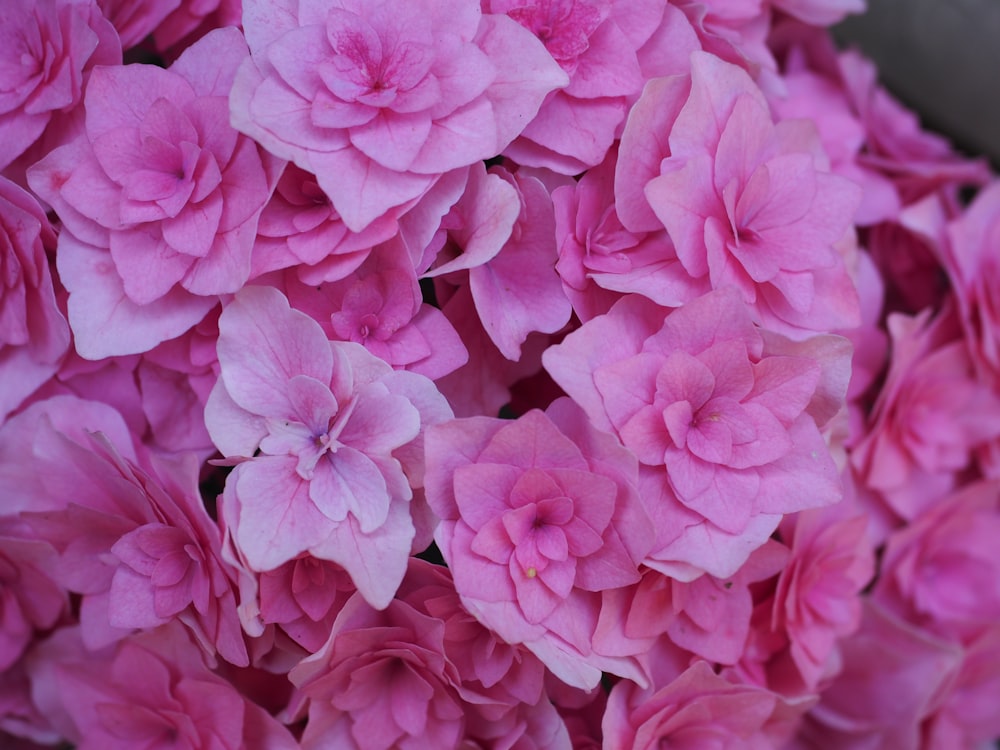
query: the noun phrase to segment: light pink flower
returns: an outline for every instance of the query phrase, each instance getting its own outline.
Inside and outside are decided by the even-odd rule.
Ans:
[[[224,515],[237,545],[254,571],[273,570],[304,552],[343,565],[367,600],[383,608],[392,597],[404,573],[415,531],[408,503],[422,480],[422,433],[425,426],[451,417],[450,408],[428,379],[414,373],[396,371],[355,343],[328,341],[317,321],[289,307],[286,299],[274,288],[253,286],[243,289],[221,314],[218,347],[221,375],[206,407],[206,423],[213,440],[224,456],[238,459],[236,469],[227,477]]]
[[[347,227],[359,232],[379,217],[423,195],[443,173],[495,156],[531,121],[546,94],[567,82],[567,77],[537,39],[507,16],[483,15],[476,0],[425,2],[339,0],[325,5],[247,0],[244,4],[244,24],[253,59],[243,65],[233,87],[231,99],[234,124],[273,152],[314,174]]]
[[[513,422],[487,418],[457,420],[430,429],[427,440],[427,495],[430,506],[442,519],[434,538],[452,569],[456,587],[466,608],[508,642],[524,644],[565,682],[589,689],[597,684],[601,670],[641,678],[631,662],[598,651],[591,642],[600,606],[599,591],[625,586],[638,581],[637,564],[652,541],[651,529],[634,488],[636,466],[632,457],[611,438],[589,427],[582,412],[568,399],[555,402],[546,412],[532,411]]]
[[[817,426],[825,425],[841,406],[849,373],[849,348],[840,337],[817,337],[797,344],[774,334],[763,335],[755,328],[735,289],[712,292],[669,313],[636,296],[626,298],[546,351],[542,361],[553,378],[585,411],[598,428],[614,433],[640,460],[640,491],[658,532],[657,544],[643,563],[686,581],[706,572],[727,579],[772,532],[783,514],[836,502],[841,496],[839,475]]]
[[[72,110],[81,100],[85,79],[96,65],[121,65],[121,48],[114,29],[92,0],[11,0],[4,5],[3,25],[0,34],[0,130],[5,134],[0,146],[0,169],[5,168],[40,137],[54,117]]]
[[[673,680],[658,688],[641,689],[630,681],[622,681],[612,689],[603,721],[604,748],[619,750],[654,750],[665,747],[692,747],[747,748],[753,750],[768,750],[780,746],[791,735],[798,710],[777,694],[755,686],[735,684],[714,673],[710,663],[699,660]]]
[[[856,185],[829,173],[813,124],[800,120],[774,123],[762,93],[743,70],[704,53],[694,53],[689,88],[684,79],[666,78],[648,86],[625,127],[615,181],[621,222],[632,231],[648,231],[664,226],[673,241],[676,257],[694,283],[709,282],[712,288],[735,287],[763,326],[796,336],[856,326],[859,321],[857,296],[843,260],[833,245],[847,232],[861,195]],[[633,202],[626,211],[620,206]]]
[[[69,345],[69,328],[57,305],[47,251],[55,248],[55,234],[42,208],[34,197],[4,178],[0,177],[0,276],[3,280],[0,290],[0,381],[4,382],[0,394],[0,422],[55,372]]]
[[[251,253],[259,215],[271,192],[280,164],[230,127],[227,97],[235,70],[247,54],[243,38],[235,29],[220,30],[192,46],[167,70],[147,64],[98,68],[86,91],[86,134],[54,151],[30,170],[29,183],[55,209],[64,225],[57,256],[61,279],[69,292],[69,316],[79,354],[92,359],[146,351],[162,341],[176,337],[198,323],[217,302],[217,295],[235,292],[247,281],[251,270]]]
[[[202,653],[183,629],[174,625],[132,637],[109,649],[92,654],[84,648],[78,629],[66,627],[39,647],[30,663],[34,699],[62,733],[65,740],[81,750],[129,750],[139,747],[213,748],[219,750],[294,750],[298,747],[289,730],[207,667]]]

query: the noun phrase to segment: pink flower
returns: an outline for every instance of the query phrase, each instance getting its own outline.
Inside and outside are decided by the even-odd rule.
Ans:
[[[387,216],[380,218],[358,233],[350,232],[318,184],[316,177],[293,164],[288,164],[278,182],[274,193],[261,214],[254,254],[252,276],[257,277],[266,272],[293,266],[309,266],[299,269],[299,274],[311,280],[335,281],[347,277],[362,263],[374,246],[393,237],[398,231],[398,222]]]
[[[889,747],[900,750],[916,750],[923,747],[921,723],[936,711],[962,665],[962,652],[957,646],[944,642],[888,613],[869,600],[865,600],[861,629],[841,644],[843,668],[833,683],[823,691],[820,701],[809,713],[798,737],[800,746],[846,750],[861,747]]]
[[[565,74],[532,35],[506,16],[483,15],[476,0],[419,3],[385,0],[376,3],[344,0],[323,6],[249,0],[244,3],[244,23],[253,58],[242,66],[231,95],[234,124],[274,153],[317,175],[319,184],[351,231],[360,231],[381,216],[423,195],[443,173],[499,154],[533,117],[546,94],[567,82]]]
[[[647,20],[662,12],[659,3],[646,0],[623,5],[606,0],[486,0],[483,7],[493,13],[504,13],[532,32],[569,76],[568,87],[549,93],[534,119],[505,151],[506,155],[523,165],[548,167],[564,174],[577,174],[601,162],[625,119],[630,101],[640,90],[644,81],[632,39],[619,27],[619,17],[627,15]],[[628,29],[630,20],[622,20]]]
[[[304,750],[333,747],[355,750],[377,750],[457,747],[464,730],[464,707],[456,688],[459,674],[444,653],[445,624],[402,601],[392,600],[384,610],[376,611],[357,594],[345,604],[324,647],[294,668],[288,676],[309,701],[309,716],[301,743]]]
[[[890,315],[887,324],[892,341],[892,354],[888,374],[870,414],[866,434],[855,447],[850,458],[865,485],[882,497],[896,515],[905,519],[913,519],[952,489],[960,472],[970,465],[974,449],[1000,435],[1000,400],[987,385],[976,379],[966,342],[956,337],[956,322],[949,306],[933,319],[928,310],[914,318],[896,314]]]
[[[38,633],[52,628],[68,609],[68,593],[46,573],[52,568],[53,549],[42,541],[17,537],[16,521],[2,517],[0,521],[0,539],[2,543],[0,554],[0,650],[0,672],[6,671],[14,665]]]
[[[3,281],[0,291],[0,379],[5,384],[0,391],[0,422],[55,372],[69,345],[69,328],[57,305],[47,251],[55,247],[55,234],[40,205],[32,196],[4,178],[0,178],[0,277]]]
[[[774,125],[765,98],[743,70],[704,53],[693,53],[690,90],[682,79],[667,79],[647,88],[627,126],[623,136],[616,188],[619,203],[633,199],[643,202],[620,217],[632,232],[664,226],[672,239],[677,259],[695,284],[707,279],[712,288],[735,287],[763,326],[799,337],[809,332],[855,327],[859,321],[857,296],[844,264],[834,245],[849,228],[861,194],[855,185],[826,171],[826,160],[811,122],[785,121]],[[665,145],[658,129],[670,127]]]
[[[572,685],[590,688],[598,683],[601,670],[638,677],[630,661],[599,652],[592,644],[602,590],[625,586],[638,581],[637,564],[652,541],[648,520],[634,491],[635,461],[615,441],[591,428],[578,408],[566,399],[554,403],[546,412],[532,411],[513,422],[480,417],[443,424],[429,430],[427,441],[427,497],[432,509],[443,519],[434,537],[455,577],[455,585],[466,608],[509,643],[522,643],[559,677]]]
[[[819,337],[797,344],[774,334],[763,335],[754,327],[736,291],[731,289],[709,293],[664,316],[663,310],[635,296],[621,300],[605,315],[593,319],[546,351],[542,361],[557,383],[582,406],[597,427],[614,433],[640,459],[640,491],[657,528],[658,542],[644,563],[685,581],[705,572],[727,579],[774,530],[783,514],[836,502],[841,496],[840,479],[818,426],[825,425],[841,406],[849,372],[849,348],[840,337]]]
[[[181,4],[182,0],[96,0],[104,16],[112,23],[120,38],[122,47],[127,50],[140,44],[152,33],[158,29],[160,24]]]
[[[451,416],[450,408],[428,379],[414,373],[396,371],[355,343],[328,341],[317,321],[289,308],[287,300],[272,287],[246,287],[222,313],[218,347],[221,375],[206,407],[206,423],[213,440],[225,456],[240,459],[226,484],[224,516],[237,544],[253,571],[273,570],[304,552],[343,565],[363,595],[376,606],[384,607],[392,597],[404,573],[414,531],[408,502],[421,482],[422,429]]]
[[[992,481],[970,484],[930,507],[909,525],[890,535],[882,562],[882,574],[875,588],[874,597],[879,603],[908,620],[948,639],[957,640],[969,638],[1000,621],[1000,561],[996,541],[1000,526],[1000,484]]]
[[[114,29],[91,0],[11,0],[5,4],[2,31],[0,35],[0,130],[5,134],[0,146],[0,169],[5,168],[40,137],[54,117],[72,110],[80,101],[86,77],[96,65],[121,65],[121,48]]]
[[[555,333],[567,323],[571,314],[571,307],[554,268],[556,260],[554,217],[551,198],[541,180],[494,167],[488,173],[480,166],[471,168],[466,192],[441,223],[448,231],[444,245],[437,254],[432,268],[423,277],[442,278],[437,286],[439,299],[450,297],[448,284],[455,286],[465,283],[465,271],[478,316],[491,340],[507,359],[515,361],[521,358],[521,347],[531,332]]]
[[[603,163],[589,170],[572,186],[560,186],[552,194],[556,215],[556,230],[559,258],[556,268],[576,314],[583,322],[608,311],[613,303],[625,293],[640,294],[665,307],[676,307],[710,290],[708,280],[694,282],[676,256],[670,237],[663,228],[634,232],[626,229],[619,216],[614,187],[617,152],[613,150]]]
[[[89,359],[142,352],[193,327],[217,302],[217,295],[235,292],[248,280],[258,218],[277,177],[278,162],[230,127],[226,97],[238,64],[248,55],[241,35],[234,29],[218,31],[189,48],[168,70],[148,65],[101,67],[92,77],[86,93],[86,134],[52,152],[31,170],[29,184],[55,208],[64,225],[57,256],[60,275],[69,293],[69,315],[79,353]]]
[[[944,265],[952,281],[960,317],[976,372],[994,382],[1000,382],[1000,306],[994,291],[1000,281],[1000,261],[992,250],[996,237],[1000,231],[1000,183],[995,182],[979,193],[966,211],[947,226]]]
[[[798,711],[778,695],[755,686],[735,684],[714,673],[709,663],[700,660],[660,689],[642,689],[628,681],[622,681],[612,689],[603,721],[604,747],[625,750],[656,750],[663,747],[692,747],[747,748],[754,750],[765,750],[781,746],[791,733]]]
[[[792,552],[787,564],[778,577],[773,597],[765,604],[770,614],[769,622],[764,627],[788,637],[787,651],[771,661],[769,686],[784,693],[811,692],[821,687],[821,682],[836,673],[840,660],[837,642],[857,631],[861,616],[861,591],[870,581],[874,572],[874,554],[866,532],[867,518],[861,514],[846,518],[840,506],[808,510],[787,519],[781,525],[782,536]]]
[[[81,596],[80,619],[83,637],[91,648],[99,648],[127,636],[131,629],[151,629],[178,618],[206,650],[238,665],[247,665],[248,657],[236,610],[233,575],[220,556],[221,534],[205,510],[198,489],[198,462],[189,454],[180,459],[160,459],[143,451],[137,454],[132,438],[120,416],[106,405],[62,395],[33,405],[7,423],[0,433],[0,456],[18,461],[22,466],[0,478],[0,489],[6,496],[29,498],[25,507],[13,506],[36,539],[46,542],[57,553],[45,571],[65,589]],[[29,460],[17,455],[26,449],[34,456]]]
[[[260,707],[247,699],[231,684],[211,671],[203,660],[203,654],[180,627],[170,626],[124,640],[114,648],[91,654],[83,647],[78,629],[68,628],[59,631],[39,648],[32,658],[30,672],[35,688],[34,698],[67,740],[82,750],[128,750],[139,747],[216,748],[220,750],[294,750],[297,746],[289,731]]]
[[[439,309],[423,302],[421,291],[404,243],[398,238],[365,252],[369,257],[346,279],[318,285],[304,283],[287,271],[276,285],[283,289],[292,307],[303,311],[319,322],[329,339],[358,343],[397,369],[407,369],[435,380],[455,370],[467,361],[468,355],[462,342],[449,321]]]

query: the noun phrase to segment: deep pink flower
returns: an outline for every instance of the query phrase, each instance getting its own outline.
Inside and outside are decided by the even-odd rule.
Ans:
[[[375,220],[423,195],[444,173],[496,155],[530,122],[546,94],[567,82],[566,75],[531,34],[506,16],[483,15],[476,0],[424,2],[338,0],[326,5],[250,0],[244,3],[244,23],[253,58],[240,69],[231,94],[234,124],[274,153],[317,175],[318,182],[349,229],[359,232]]]
[[[770,4],[789,14],[807,23],[817,26],[830,26],[840,21],[849,14],[855,14],[864,12],[866,8],[865,0],[770,0]]]
[[[922,739],[921,723],[938,709],[962,664],[962,649],[943,641],[888,613],[869,599],[864,602],[861,629],[852,636],[842,641],[843,667],[836,679],[822,693],[819,703],[811,709],[800,731],[798,741],[801,747],[846,750],[862,747],[890,747],[901,750],[915,750],[926,747]]]
[[[89,647],[99,648],[124,637],[133,629],[151,629],[178,618],[191,631],[205,650],[238,665],[247,665],[248,657],[236,610],[234,576],[220,557],[221,534],[204,509],[198,487],[198,461],[190,454],[178,459],[161,459],[138,448],[120,416],[108,406],[67,396],[59,396],[34,404],[8,422],[0,432],[0,457],[13,468],[0,477],[0,494],[10,498],[9,512],[19,512],[35,538],[50,544],[57,554],[45,572],[68,591],[81,595],[80,616],[82,635]]]
[[[273,570],[304,552],[343,565],[366,598],[382,608],[389,602],[404,573],[415,531],[408,503],[422,480],[422,433],[425,426],[451,417],[450,409],[431,381],[414,373],[395,370],[354,342],[329,342],[317,321],[289,307],[286,299],[274,288],[251,286],[241,291],[222,313],[218,347],[221,375],[206,407],[206,421],[211,437],[224,456],[236,458],[239,463],[227,479],[223,513],[236,544],[254,571]]]
[[[546,351],[542,361],[557,383],[582,406],[597,427],[615,433],[640,461],[640,491],[657,529],[658,541],[645,564],[687,581],[704,572],[727,579],[774,530],[783,514],[836,502],[842,496],[838,473],[819,429],[840,409],[849,373],[849,346],[840,337],[818,337],[799,343],[756,329],[734,289],[711,292],[664,316],[664,310],[634,296],[621,300],[605,315],[593,319]]]
[[[629,120],[623,137],[616,180],[619,214],[625,226],[633,231],[649,231],[663,225],[673,241],[676,257],[694,283],[709,282],[712,288],[735,287],[763,326],[795,336],[857,326],[859,317],[856,291],[835,244],[847,232],[861,196],[857,187],[843,178],[830,174],[812,123],[800,119],[774,123],[762,93],[743,70],[704,53],[694,53],[689,88],[684,79],[667,78],[647,87]],[[625,212],[620,206],[635,201]]]
[[[652,569],[644,569],[642,581],[617,595],[606,596],[602,608],[599,630],[603,643],[614,643],[616,649],[626,648],[637,652],[649,671],[653,671],[657,652],[656,641],[664,637],[677,647],[719,664],[735,664],[743,655],[750,629],[753,603],[749,585],[776,575],[789,557],[783,546],[772,541],[758,548],[731,578],[724,580],[706,575],[689,582],[679,581]]]
[[[950,640],[968,639],[1000,621],[1000,557],[996,542],[1000,527],[1000,483],[990,481],[970,484],[934,504],[907,526],[893,533],[889,538],[882,561],[882,573],[873,596],[881,604],[907,620]]]
[[[638,95],[644,81],[633,41],[619,26],[620,16],[635,16],[646,20],[662,11],[658,2],[646,0],[625,5],[606,0],[484,0],[484,10],[508,15],[534,34],[569,76],[569,85],[547,96],[536,116],[504,153],[520,164],[547,167],[566,174],[577,174],[601,162],[624,121],[631,99]]]
[[[347,228],[312,174],[291,163],[286,166],[271,198],[261,214],[253,257],[253,276],[292,266],[309,266],[298,272],[311,280],[335,281],[347,277],[362,263],[374,246],[394,236],[398,230],[398,222],[387,216],[379,218],[359,233],[352,232]]]
[[[556,266],[565,292],[581,322],[608,311],[613,303],[625,293],[640,294],[665,307],[676,307],[710,290],[709,280],[693,281],[677,257],[669,236],[663,228],[633,232],[626,228],[619,217],[614,188],[614,177],[617,164],[617,152],[612,150],[604,162],[588,171],[573,186],[562,186],[553,191],[559,260]]]
[[[165,18],[178,8],[183,0],[96,0],[104,16],[112,23],[120,38],[122,47],[127,50],[138,45],[159,27]]]
[[[889,370],[869,416],[865,435],[852,450],[851,460],[862,482],[884,500],[898,517],[911,520],[954,488],[960,472],[970,465],[975,448],[1000,436],[1000,400],[990,388],[976,378],[966,340],[956,337],[956,321],[949,307],[933,318],[929,309],[914,318],[897,314],[890,315],[886,324],[893,342]]]
[[[309,701],[309,715],[301,745],[305,749],[334,747],[356,750],[416,750],[431,747],[457,747],[464,730],[464,707],[456,688],[459,678],[455,666],[446,658],[444,639],[445,623],[395,599],[381,612],[370,607],[360,595],[353,596],[340,613],[324,646],[293,669],[288,677]]]
[[[784,520],[779,530],[791,552],[787,565],[778,577],[773,597],[761,606],[766,608],[769,621],[761,624],[761,628],[787,637],[787,650],[770,659],[768,685],[786,694],[815,691],[838,670],[840,662],[838,641],[852,634],[860,625],[861,611],[860,593],[874,574],[874,552],[866,532],[867,518],[863,515],[850,516],[839,505],[828,508],[807,510]]]
[[[493,343],[507,359],[515,361],[521,358],[521,347],[531,332],[555,333],[567,323],[571,314],[571,307],[554,268],[557,257],[554,239],[555,229],[552,201],[543,183],[535,178],[511,173],[498,166],[487,172],[480,166],[471,168],[466,192],[442,222],[448,237],[434,259],[434,265],[423,277],[444,277],[437,286],[439,299],[450,297],[453,292],[447,287],[468,283],[480,321]]]
[[[1000,183],[995,182],[979,193],[965,212],[947,226],[944,265],[952,282],[960,318],[976,371],[981,377],[986,376],[989,382],[1000,382],[1000,302],[994,292],[1000,282],[1000,261],[993,249],[1000,234]]]
[[[98,68],[86,89],[86,134],[52,152],[30,170],[29,184],[56,209],[64,225],[56,256],[61,278],[69,293],[69,316],[79,354],[92,359],[146,351],[162,341],[176,337],[198,323],[217,302],[217,295],[235,292],[248,280],[258,218],[276,181],[279,162],[229,126],[227,95],[236,69],[247,54],[243,38],[234,28],[213,33],[188,49],[168,70],[147,64]]]
[[[837,65],[843,88],[849,95],[853,107],[865,128],[866,146],[858,158],[861,165],[880,171],[892,180],[903,204],[912,203],[939,189],[950,191],[964,185],[981,186],[990,180],[990,172],[985,160],[973,160],[958,153],[946,139],[923,128],[916,113],[906,108],[879,84],[875,65],[854,49],[839,54]]]
[[[52,628],[68,609],[67,592],[45,572],[51,570],[54,553],[51,547],[42,541],[26,538],[18,538],[16,523],[13,518],[0,518],[0,607],[0,672],[8,670],[15,664],[38,633]]]
[[[755,686],[735,684],[714,673],[710,664],[699,660],[673,680],[657,689],[642,689],[628,681],[622,681],[612,689],[603,721],[604,747],[625,750],[657,750],[664,747],[692,747],[747,748],[754,750],[767,750],[780,746],[791,734],[799,710],[777,694]]]
[[[30,663],[34,699],[62,733],[65,740],[81,750],[130,750],[134,748],[172,747],[187,750],[210,748],[221,750],[293,750],[298,747],[290,732],[262,708],[248,700],[234,686],[209,669],[199,648],[192,642],[184,629],[174,625],[132,637],[111,648],[95,653],[86,651],[77,628],[62,629],[37,649]]]
[[[69,345],[69,328],[57,305],[47,251],[55,248],[55,234],[42,208],[34,197],[4,178],[0,177],[0,302],[0,381],[4,382],[0,394],[0,422],[55,372]]]
[[[92,0],[10,0],[4,7],[4,15],[0,38],[0,130],[5,134],[0,146],[0,169],[5,168],[40,137],[55,115],[68,112],[80,102],[85,80],[95,65],[121,65],[121,48],[114,29]]]
[[[292,307],[307,313],[318,322],[330,340],[351,341],[359,344],[397,369],[405,369],[436,379],[454,371],[468,360],[468,355],[462,342],[449,321],[439,309],[423,302],[420,287],[403,241],[397,238],[367,251],[368,257],[347,279],[317,285],[306,283],[287,272],[275,283],[287,296]]]
[[[588,426],[582,412],[568,399],[555,402],[546,412],[532,411],[513,422],[487,418],[456,420],[430,429],[427,440],[427,497],[432,509],[443,519],[434,537],[455,577],[455,585],[466,608],[508,642],[524,644],[564,681],[587,689],[597,684],[601,670],[637,677],[638,673],[630,661],[599,652],[592,643],[602,590],[625,586],[638,581],[637,564],[652,541],[651,529],[634,489],[635,460],[612,439]]]

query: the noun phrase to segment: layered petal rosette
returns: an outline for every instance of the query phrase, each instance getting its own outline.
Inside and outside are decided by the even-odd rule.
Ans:
[[[229,126],[227,95],[235,71],[248,52],[237,29],[222,29],[193,44],[168,70],[148,64],[96,68],[85,93],[86,122],[84,135],[53,151],[29,171],[30,186],[55,208],[63,224],[56,257],[60,276],[69,293],[69,317],[78,352],[88,359],[143,352],[192,328],[218,303],[217,295],[237,292],[249,278],[258,220],[276,182],[281,163]]]
[[[509,643],[523,643],[561,679],[578,687],[596,687],[602,670],[642,680],[633,661],[601,652],[592,643],[600,608],[600,591],[625,586],[639,581],[637,564],[653,542],[649,521],[635,492],[636,460],[610,437],[591,428],[581,410],[568,399],[560,399],[545,412],[533,410],[514,422],[481,417],[457,420],[430,429],[426,441],[428,503],[443,520],[434,537],[454,575],[455,586],[466,608]]]
[[[743,69],[698,51],[691,56],[691,76],[663,78],[650,83],[632,112],[622,138],[616,181],[619,215],[625,227],[634,232],[665,227],[673,242],[677,258],[695,285],[707,279],[712,288],[735,287],[765,327],[795,335],[853,327],[859,324],[858,297],[843,260],[834,246],[848,230],[862,194],[855,184],[828,172],[828,162],[813,124],[805,119],[774,122],[763,94]]]
[[[222,373],[206,408],[206,423],[212,439],[223,454],[239,461],[226,483],[224,515],[237,545],[251,568],[259,572],[273,570],[304,552],[342,565],[367,600],[377,607],[387,606],[403,576],[415,531],[408,504],[421,480],[418,463],[423,427],[450,417],[452,411],[429,379],[415,373],[396,371],[356,343],[328,341],[317,321],[291,308],[279,291],[269,287],[246,287],[220,316],[219,358]]]
[[[729,578],[773,532],[783,514],[836,502],[842,496],[839,475],[818,427],[831,418],[842,403],[849,372],[850,346],[841,337],[823,336],[799,343],[756,329],[736,290],[726,289],[706,294],[664,317],[665,311],[638,297],[627,297],[543,354],[543,363],[554,379],[583,408],[597,427],[614,433],[640,460],[640,491],[655,521],[659,541],[645,564],[688,581],[705,571],[719,578]]]
[[[533,118],[547,93],[568,83],[567,76],[531,33],[506,16],[482,14],[477,0],[376,0],[336,0],[329,2],[245,0],[243,22],[253,59],[241,67],[231,94],[233,123],[272,152],[315,174],[349,230],[360,231],[392,209],[401,214],[407,204],[425,193],[443,173],[491,157],[502,151]]]

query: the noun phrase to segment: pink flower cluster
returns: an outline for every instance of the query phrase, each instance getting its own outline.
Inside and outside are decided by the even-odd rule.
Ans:
[[[1000,734],[1000,190],[987,166],[959,155],[879,86],[867,60],[835,49],[825,28],[863,6],[856,0],[9,0],[0,25],[0,645],[0,746],[102,748],[444,748],[653,750],[660,747],[980,749]]]

